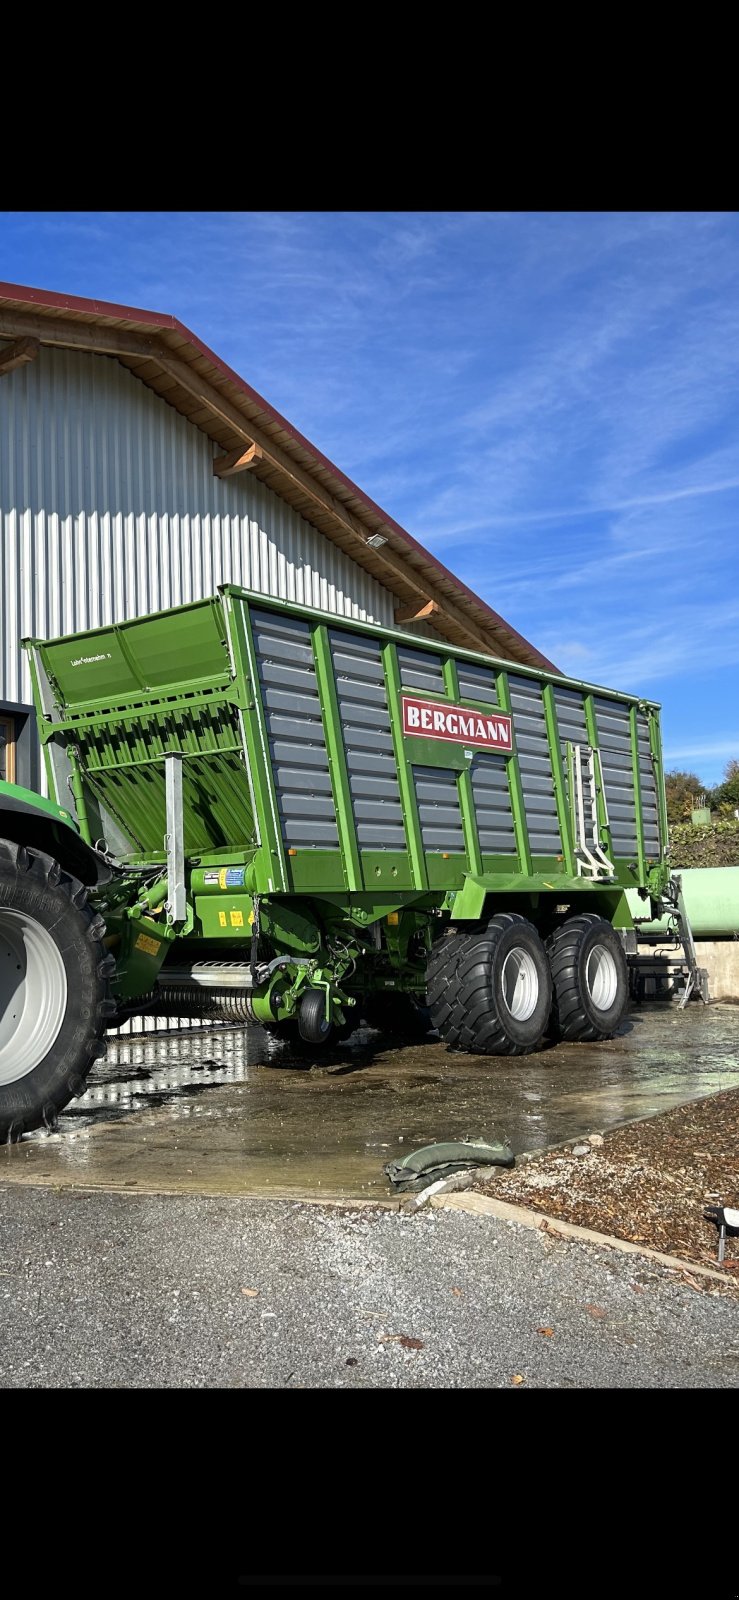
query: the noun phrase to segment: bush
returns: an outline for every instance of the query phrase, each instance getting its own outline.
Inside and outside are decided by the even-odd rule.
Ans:
[[[681,823],[670,828],[671,864],[675,869],[683,868],[739,866],[739,820],[733,819],[697,827],[690,824]]]

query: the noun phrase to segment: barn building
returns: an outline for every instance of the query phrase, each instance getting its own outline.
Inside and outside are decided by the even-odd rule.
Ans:
[[[42,782],[23,639],[78,631],[207,596],[226,581],[345,617],[425,632],[526,665],[552,668],[544,656],[407,533],[174,316],[0,282],[0,777],[38,788]]]

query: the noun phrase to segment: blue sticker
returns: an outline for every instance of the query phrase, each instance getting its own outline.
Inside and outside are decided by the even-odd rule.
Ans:
[[[225,887],[243,887],[245,875],[245,868],[241,867],[237,868],[230,868],[225,871]]]

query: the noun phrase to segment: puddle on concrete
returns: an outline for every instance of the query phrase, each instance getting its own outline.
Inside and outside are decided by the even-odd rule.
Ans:
[[[384,1163],[425,1142],[466,1137],[508,1138],[517,1154],[640,1118],[739,1083],[739,1014],[735,1008],[694,1004],[682,1013],[672,1006],[652,1005],[633,1012],[619,1037],[602,1045],[559,1046],[522,1059],[473,1057],[451,1053],[436,1038],[408,1045],[365,1028],[334,1052],[297,1058],[260,1028],[193,1030],[185,1034],[110,1040],[108,1059],[96,1069],[86,1095],[69,1107],[53,1134],[38,1133],[0,1151],[0,1180],[164,1192],[386,1198],[392,1193],[383,1172]]]

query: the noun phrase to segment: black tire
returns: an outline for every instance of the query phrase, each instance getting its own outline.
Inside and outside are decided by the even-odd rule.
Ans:
[[[327,1045],[331,1040],[333,1030],[332,1023],[326,1019],[326,993],[320,989],[307,989],[301,1000],[298,1013],[298,1031],[302,1040],[313,1046]]]
[[[461,937],[454,973],[450,975],[451,1009],[440,1031],[448,1044],[469,1053],[499,1055],[523,1055],[535,1050],[545,1036],[551,1013],[552,981],[547,954],[537,929],[520,914],[504,912],[494,915],[486,925]]]
[[[457,999],[457,969],[459,958],[464,942],[464,936],[457,927],[448,927],[433,944],[427,960],[426,991],[426,1000],[431,1026],[439,1031],[442,1037],[446,1038]]]
[[[115,963],[104,947],[105,921],[88,905],[88,890],[47,854],[0,839],[0,973],[0,1086],[0,1138],[9,1142],[44,1124],[52,1126],[59,1112],[84,1089],[90,1068],[105,1052],[104,1033],[117,1012],[109,987]],[[17,1078],[12,1075],[19,1061],[25,1063]]]
[[[433,1026],[428,1009],[409,995],[394,990],[372,992],[362,1007],[362,1015],[367,1023],[381,1032],[411,1040],[424,1038]]]
[[[550,1032],[556,1040],[571,1042],[591,1042],[612,1037],[623,1020],[629,1004],[629,979],[628,966],[621,941],[609,922],[594,913],[584,913],[566,920],[547,940],[547,950],[553,977],[553,1000]]]
[[[328,1032],[316,1040],[307,1040],[301,1035],[298,1022],[293,1020],[283,1023],[268,1024],[262,1023],[258,1024],[271,1036],[283,1042],[292,1053],[302,1056],[314,1056],[316,1050],[322,1051],[335,1048],[346,1042],[360,1025],[358,1017],[339,1026],[332,1024]]]

